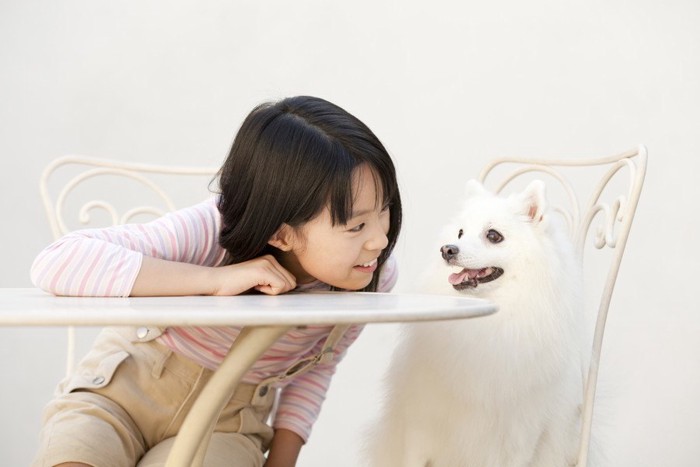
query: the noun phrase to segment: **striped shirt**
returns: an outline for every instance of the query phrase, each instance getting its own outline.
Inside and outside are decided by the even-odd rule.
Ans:
[[[75,296],[129,296],[140,269],[143,255],[169,260],[208,266],[220,266],[226,252],[218,243],[221,220],[216,204],[216,197],[194,206],[170,213],[150,223],[122,225],[103,229],[85,229],[68,234],[47,247],[36,258],[31,269],[32,282],[38,287],[53,294]],[[312,370],[278,384],[281,389],[278,407],[274,417],[274,427],[287,429],[296,433],[306,441],[316,420],[336,366],[362,330],[363,325],[354,325],[349,328],[336,347],[334,360],[315,366]],[[284,372],[298,360],[318,354],[332,326],[310,326],[291,330],[268,349],[243,378],[244,382],[256,384],[267,378]],[[169,348],[209,369],[217,368],[240,331],[240,327],[173,327],[168,329],[157,339]],[[398,273],[395,261],[392,256],[381,271],[378,292],[389,292],[396,282]],[[298,286],[296,291],[329,290],[329,286],[318,281]]]

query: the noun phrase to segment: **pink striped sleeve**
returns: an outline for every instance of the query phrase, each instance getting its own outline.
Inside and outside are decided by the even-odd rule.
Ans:
[[[78,296],[128,296],[140,269],[143,255],[169,260],[214,266],[222,260],[224,253],[217,241],[220,224],[220,218],[214,198],[195,206],[174,212],[147,224],[130,224],[101,229],[88,229],[70,233],[45,248],[36,258],[31,269],[31,279],[37,287],[54,294]]]
[[[340,342],[336,345],[334,358],[331,363],[319,365],[311,371],[298,376],[287,386],[282,390],[277,411],[275,415],[273,424],[275,428],[282,428],[295,432],[306,442],[310,435],[313,425],[318,417],[332,377],[335,372],[337,364],[343,359],[349,346],[356,340],[363,328],[363,325],[354,325],[347,330]],[[314,348],[315,353],[321,352],[323,341]]]

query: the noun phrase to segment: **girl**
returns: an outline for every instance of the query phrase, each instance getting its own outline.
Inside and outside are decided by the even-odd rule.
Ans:
[[[54,294],[83,296],[232,295],[255,291],[271,295],[294,291],[324,290],[389,291],[398,276],[391,254],[401,226],[401,204],[393,163],[383,145],[363,123],[339,107],[319,98],[300,96],[256,107],[246,118],[219,173],[220,194],[214,199],[145,224],[79,231],[66,236],[42,251],[31,268],[35,285]],[[238,335],[240,328],[171,328],[105,329],[75,373],[60,384],[45,413],[36,466],[163,466],[186,411]],[[356,324],[335,342],[332,361],[324,360],[295,374],[295,363],[319,354],[333,327],[311,326],[292,330],[277,341],[249,370],[219,419],[204,462],[212,466],[293,466],[317,416],[335,367],[363,327]],[[279,388],[280,396],[271,427],[266,424],[275,394],[267,388]]]

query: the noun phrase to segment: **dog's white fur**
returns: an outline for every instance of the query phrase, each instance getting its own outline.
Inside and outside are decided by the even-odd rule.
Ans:
[[[369,464],[373,467],[560,467],[575,465],[578,451],[580,408],[583,395],[582,364],[581,267],[559,216],[547,208],[544,183],[533,181],[523,192],[507,197],[500,197],[486,191],[479,182],[469,181],[465,207],[446,229],[440,243],[459,247],[451,266],[435,252],[437,267],[427,278],[429,292],[483,297],[495,302],[500,309],[495,315],[468,320],[405,325],[386,376],[386,400],[370,435]],[[495,266],[503,269],[503,274],[495,280],[459,292],[447,279],[464,267],[478,269]],[[491,229],[501,234],[503,241],[492,243],[486,236]]]

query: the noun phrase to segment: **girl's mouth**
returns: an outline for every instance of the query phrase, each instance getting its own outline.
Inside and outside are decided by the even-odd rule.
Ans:
[[[376,258],[366,263],[354,266],[353,269],[357,270],[358,271],[368,273],[372,273],[377,269],[378,263],[377,259]]]

